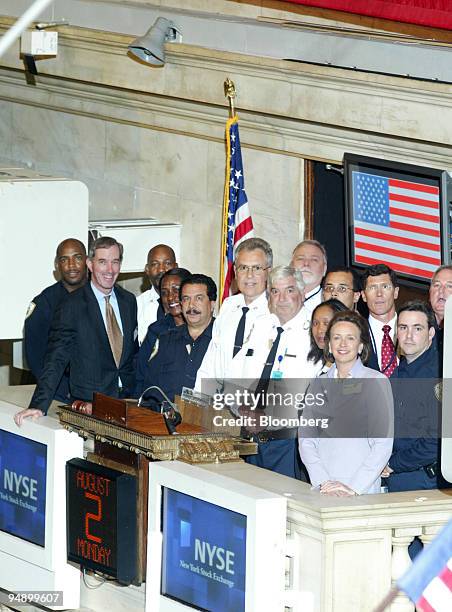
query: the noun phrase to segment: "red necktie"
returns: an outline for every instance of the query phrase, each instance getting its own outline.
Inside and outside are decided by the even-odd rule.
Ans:
[[[393,373],[397,366],[397,359],[396,354],[395,347],[389,332],[390,332],[391,328],[389,325],[384,325],[382,329],[384,334],[383,337],[381,351],[381,372],[385,374],[389,378]]]

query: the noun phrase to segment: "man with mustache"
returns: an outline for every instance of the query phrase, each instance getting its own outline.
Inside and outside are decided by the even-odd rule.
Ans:
[[[158,319],[164,317],[164,312],[160,302],[159,288],[159,284],[163,274],[169,270],[178,266],[173,249],[167,245],[159,244],[149,250],[145,269],[145,273],[152,287],[137,297],[138,339],[140,345],[146,336],[149,325]]]
[[[194,388],[197,373],[212,337],[213,313],[217,296],[217,288],[215,282],[209,277],[202,274],[193,274],[181,282],[179,295],[182,313],[186,323],[161,335],[159,339],[158,350],[152,355],[147,367],[142,384],[136,390],[136,396],[143,394],[149,386],[155,385],[161,388],[172,402],[182,391],[182,387]],[[151,390],[144,397],[143,404],[157,411],[163,399],[157,390]]]
[[[304,240],[295,247],[290,265],[294,268],[302,272],[305,288],[304,307],[306,312],[311,316],[314,309],[322,300],[321,281],[327,270],[327,254],[324,246],[316,240]]]

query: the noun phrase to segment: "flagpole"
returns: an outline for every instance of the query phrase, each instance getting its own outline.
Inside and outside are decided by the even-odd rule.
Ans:
[[[228,77],[224,82],[224,91],[225,95],[228,99],[229,107],[229,119],[226,125],[226,134],[227,144],[226,148],[227,152],[225,184],[223,205],[222,218],[222,235],[220,261],[220,280],[219,284],[220,292],[220,303],[222,300],[222,295],[225,279],[225,274],[224,259],[226,251],[227,228],[228,222],[228,207],[229,197],[228,186],[229,182],[230,152],[229,132],[231,123],[235,118],[235,106],[234,102],[236,95],[235,84]]]

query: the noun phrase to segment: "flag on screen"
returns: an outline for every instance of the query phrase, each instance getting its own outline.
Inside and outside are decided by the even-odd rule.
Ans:
[[[417,609],[422,612],[450,612],[452,608],[452,521],[450,521],[435,538],[415,559],[408,571],[397,581],[397,587],[404,592],[415,604]]]
[[[226,128],[227,160],[226,171],[226,178],[223,215],[224,215],[223,224],[222,256],[223,264],[223,280],[222,301],[231,294],[231,286],[234,276],[233,265],[235,249],[242,241],[254,236],[253,224],[245,191],[242,160],[237,115],[227,121]]]
[[[417,277],[429,279],[441,262],[440,205],[439,188],[432,185],[386,177],[358,171],[352,172],[354,222],[353,243],[356,263],[371,265],[377,263],[385,263],[394,270]]]

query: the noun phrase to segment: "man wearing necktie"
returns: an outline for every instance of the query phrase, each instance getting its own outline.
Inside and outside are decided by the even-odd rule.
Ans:
[[[322,293],[321,282],[327,270],[327,254],[324,246],[316,240],[304,240],[295,247],[292,255],[291,266],[302,272],[305,285],[305,306],[310,318],[315,307],[322,302]]]
[[[297,428],[259,427],[260,415],[268,415],[273,413],[276,417],[293,418],[298,416],[297,408],[294,404],[274,407],[268,406],[265,398],[267,391],[271,392],[272,383],[284,381],[284,388],[293,393],[301,394],[305,391],[310,379],[315,376],[315,368],[307,358],[310,346],[309,333],[309,316],[303,307],[304,295],[304,284],[301,272],[287,266],[279,266],[269,273],[268,285],[270,314],[256,319],[248,339],[241,350],[234,359],[233,379],[242,379],[247,387],[255,396],[264,398],[256,410],[241,410],[242,414],[256,419],[257,426],[248,430],[258,445],[258,454],[249,458],[249,463],[298,479],[305,479],[297,448]]]
[[[365,269],[361,277],[362,289],[361,295],[369,310],[369,328],[372,346],[372,353],[367,366],[383,372],[387,377],[391,377],[398,365],[398,359],[395,346],[396,342],[397,316],[395,305],[399,290],[397,277],[395,272],[385,264],[376,264]]]
[[[208,394],[213,394],[217,387],[221,389],[224,379],[229,377],[232,363],[248,336],[253,323],[259,316],[268,314],[268,308],[266,290],[267,278],[273,262],[273,256],[271,247],[266,241],[260,238],[249,238],[238,245],[235,255],[234,267],[235,279],[240,293],[225,299],[213,326],[212,339],[198,373],[195,389]]]
[[[61,303],[55,314],[50,332],[48,349],[46,354],[43,371],[31,400],[29,408],[16,414],[15,421],[19,426],[28,417],[36,418],[46,414],[57,386],[65,369],[69,364],[69,383],[71,398],[92,402],[94,392],[100,392],[115,397],[128,397],[134,390],[135,379],[133,361],[138,346],[136,341],[137,313],[136,300],[133,295],[115,284],[120,271],[123,252],[122,246],[114,238],[100,237],[90,246],[87,264],[92,280],[78,290],[68,295]]]

